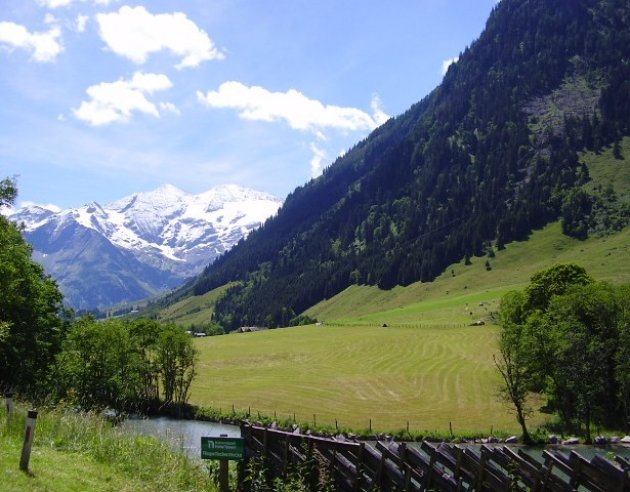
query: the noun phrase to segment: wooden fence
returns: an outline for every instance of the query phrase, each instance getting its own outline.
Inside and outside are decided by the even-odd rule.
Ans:
[[[310,462],[309,480],[314,483],[323,478],[334,481],[335,490],[344,491],[482,491],[497,492],[522,490],[561,492],[579,490],[599,492],[630,492],[630,461],[617,455],[613,461],[597,456],[589,461],[574,451],[567,453],[556,450],[543,450],[541,459],[536,459],[522,450],[500,445],[494,446],[467,446],[444,443],[436,444],[425,441],[415,446],[392,442],[366,443],[303,435],[245,424],[240,427],[246,443],[248,457],[263,457],[267,468],[268,480],[285,476],[293,468]]]

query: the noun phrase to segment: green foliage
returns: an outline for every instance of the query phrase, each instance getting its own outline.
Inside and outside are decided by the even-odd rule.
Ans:
[[[12,205],[17,197],[17,188],[15,180],[9,178],[5,178],[0,181],[0,207]]]
[[[587,273],[585,269],[575,264],[560,264],[537,273],[532,276],[530,283],[525,290],[527,298],[526,302],[527,310],[532,311],[538,309],[545,310],[553,296],[564,294],[571,287],[577,285],[584,285],[592,282],[593,280]]]
[[[190,386],[195,375],[195,369],[196,351],[189,336],[174,325],[166,325],[160,331],[157,346],[157,353],[156,362],[164,393],[164,399],[166,403],[174,402],[179,404],[186,403],[188,399]]]
[[[79,404],[84,408],[111,407],[118,409],[143,409],[162,400],[166,403],[187,403],[190,385],[195,374],[196,353],[190,337],[174,325],[161,325],[157,322],[146,320],[127,321],[113,320],[98,322],[88,316],[77,321],[70,330],[56,362],[56,387],[59,396]]]
[[[621,404],[622,416],[627,428],[630,424],[630,286],[626,285],[617,289],[617,302],[620,310],[618,323],[619,333],[619,343],[615,359],[615,372],[618,388],[618,397]]]
[[[24,393],[45,395],[49,378],[49,370],[55,355],[59,350],[68,325],[62,318],[62,296],[57,287],[56,283],[45,274],[43,268],[31,259],[32,250],[24,241],[18,228],[0,215],[0,368],[0,387],[8,387]],[[0,182],[0,205],[11,203],[15,197],[16,191],[14,182],[6,179]]]
[[[586,192],[580,189],[576,189],[571,191],[565,198],[561,209],[562,219],[562,225],[563,233],[578,239],[587,239],[589,230],[588,220],[593,206],[592,197]]]
[[[327,462],[321,458],[316,457],[313,452],[304,444],[301,453],[306,457],[305,461],[289,466],[284,474],[275,477],[269,461],[262,457],[254,457],[247,461],[242,488],[244,492],[332,492],[337,490]]]
[[[303,314],[294,318],[289,322],[289,326],[297,326],[312,325],[317,323],[318,321],[317,319],[307,315]]]
[[[500,310],[501,329],[499,346],[500,352],[497,367],[504,380],[504,391],[515,408],[519,422],[526,434],[522,413],[529,392],[542,392],[546,395],[548,408],[557,412],[566,430],[582,429],[590,442],[593,423],[611,427],[625,425],[620,410],[627,412],[628,367],[626,362],[627,346],[621,343],[627,335],[627,308],[630,302],[628,285],[616,288],[606,283],[595,283],[582,268],[575,265],[559,265],[536,274],[524,292],[513,292],[503,298]]]

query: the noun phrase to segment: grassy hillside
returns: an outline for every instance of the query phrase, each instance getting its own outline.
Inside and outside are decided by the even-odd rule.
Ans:
[[[630,201],[630,137],[626,137],[622,139],[620,147],[623,159],[615,159],[613,155],[613,149],[609,148],[599,154],[589,153],[584,155],[582,160],[588,165],[591,181],[583,187],[588,190],[592,190],[597,186],[606,187],[611,185],[619,197],[626,202]]]
[[[163,309],[158,312],[158,319],[163,322],[173,322],[179,326],[186,327],[194,325],[198,326],[204,323],[208,323],[211,319],[217,299],[231,286],[229,284],[212,290],[200,296],[191,296],[183,299]]]
[[[352,286],[342,293],[307,310],[307,314],[325,321],[364,323],[434,323],[460,325],[469,321],[484,318],[489,321],[491,312],[496,310],[500,297],[509,290],[524,287],[534,273],[558,263],[577,263],[584,267],[596,278],[617,283],[629,283],[630,277],[630,228],[613,235],[581,241],[562,235],[559,223],[554,223],[540,231],[533,233],[529,241],[509,244],[504,251],[497,252],[495,258],[472,258],[472,265],[466,266],[462,262],[451,266],[436,281],[429,283],[419,283],[386,291],[370,286]],[[492,269],[488,271],[485,266],[486,259],[490,264]]]

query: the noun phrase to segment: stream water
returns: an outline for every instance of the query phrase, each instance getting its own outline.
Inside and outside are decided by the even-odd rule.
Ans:
[[[176,449],[185,451],[190,457],[201,458],[201,437],[218,437],[222,435],[229,437],[241,437],[239,426],[209,422],[192,420],[181,420],[164,417],[155,418],[127,419],[120,424],[121,428],[145,435],[149,435],[167,441]]]
[[[126,419],[120,427],[145,435],[150,435],[168,441],[174,448],[183,450],[192,457],[200,457],[201,436],[216,437],[223,435],[230,437],[241,437],[239,426],[192,420],[181,420],[163,417],[145,419]],[[581,445],[574,446],[536,447],[519,447],[538,459],[542,459],[543,449],[559,449],[565,453],[574,450],[588,460],[597,454],[604,456],[608,454],[617,455],[630,458],[630,446],[619,445],[600,447]],[[411,444],[420,446],[418,442]]]

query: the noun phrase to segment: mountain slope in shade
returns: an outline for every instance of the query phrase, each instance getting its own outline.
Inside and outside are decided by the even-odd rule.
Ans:
[[[25,238],[34,247],[34,256],[58,282],[68,304],[79,309],[103,307],[118,303],[137,300],[177,286],[184,280],[200,272],[203,267],[230,248],[277,211],[281,203],[279,199],[269,194],[233,185],[222,185],[196,195],[188,194],[170,185],[164,185],[153,191],[136,193],[104,206],[94,202],[79,208],[56,212],[40,206],[31,206],[13,211],[9,216],[13,221],[23,224]]]

